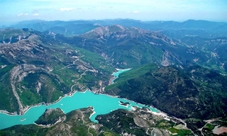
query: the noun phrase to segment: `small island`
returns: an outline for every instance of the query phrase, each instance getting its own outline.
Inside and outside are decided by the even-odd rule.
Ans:
[[[120,105],[125,106],[129,106],[130,104],[131,103],[127,102],[120,101]]]

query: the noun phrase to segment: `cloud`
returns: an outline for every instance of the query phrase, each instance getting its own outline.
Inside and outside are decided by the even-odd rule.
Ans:
[[[70,11],[74,9],[72,8],[61,8],[58,10],[63,11]]]
[[[16,16],[23,16],[23,13],[20,13]]]
[[[219,1],[211,0],[142,0],[142,2],[138,0],[92,0],[94,1],[86,0],[77,1],[71,0],[23,0],[25,1],[17,0],[0,0],[0,20],[4,21],[3,17],[7,17],[7,20],[17,20],[38,18],[48,20],[63,20],[86,19],[90,19],[123,18],[128,18],[144,20],[172,20],[181,21],[189,19],[201,19],[206,20],[227,21],[227,15],[226,17],[227,10],[226,6],[227,4],[227,0],[217,0]],[[72,16],[72,13],[77,15]],[[14,19],[15,15],[18,17]],[[93,14],[99,14],[96,16]],[[61,14],[61,16],[58,15]]]
[[[38,13],[34,13],[33,16],[39,16],[39,14]]]
[[[18,17],[23,16],[28,16],[30,14],[26,13],[20,13],[17,15]]]

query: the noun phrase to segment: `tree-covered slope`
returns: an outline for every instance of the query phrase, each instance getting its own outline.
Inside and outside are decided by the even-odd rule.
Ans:
[[[106,93],[113,95],[118,95],[121,97],[127,98],[144,104],[153,105],[163,111],[171,115],[182,118],[195,118],[206,119],[213,118],[221,116],[226,116],[227,107],[226,102],[227,104],[227,77],[205,68],[198,66],[191,66],[186,69],[182,69],[174,66],[162,67],[158,68],[157,66],[150,64],[146,65],[142,67],[122,74],[116,81],[116,83],[106,88]]]
[[[63,42],[73,45],[78,46],[87,50],[98,53],[114,66],[123,68],[130,67],[137,67],[144,64],[153,62],[159,65],[165,65],[165,66],[174,64],[178,64],[180,65],[186,63],[187,61],[191,61],[196,57],[201,55],[200,53],[194,54],[188,52],[189,48],[179,43],[179,42],[168,37],[159,32],[155,32],[142,29],[134,27],[125,27],[118,25],[114,25],[112,26],[102,26],[94,29],[82,35],[77,36],[73,37],[65,37],[61,35],[56,35],[57,39]]]

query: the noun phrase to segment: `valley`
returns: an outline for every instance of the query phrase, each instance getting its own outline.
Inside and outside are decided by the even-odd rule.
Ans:
[[[28,121],[25,116],[33,109],[37,108],[37,116],[31,121],[18,126],[0,130],[0,135],[12,134],[12,130],[19,131],[23,130],[28,131],[26,126],[36,133],[51,135],[55,134],[54,130],[67,130],[61,135],[72,135],[76,132],[88,135],[176,135],[212,135],[216,135],[220,129],[226,129],[227,97],[227,60],[226,56],[227,46],[227,36],[226,29],[219,28],[227,25],[226,23],[192,20],[181,22],[145,22],[134,20],[121,19],[117,20],[70,21],[27,21],[19,23],[8,28],[1,28],[0,33],[0,109],[2,113],[12,114],[18,117],[17,121],[22,123]],[[44,113],[46,109],[57,109],[49,112],[53,112],[53,120],[46,120],[45,124],[37,125],[31,124]],[[169,119],[149,112],[145,107],[154,107],[167,115]],[[120,105],[119,101],[125,102],[126,98],[132,104],[133,102],[142,104],[139,109],[136,105]],[[96,101],[105,106],[99,110],[108,110],[105,112],[97,112],[98,108],[94,105]],[[116,107],[108,109],[112,99],[116,99]],[[76,95],[79,96],[73,101],[69,100]],[[86,104],[78,107],[75,103]],[[205,121],[211,119],[218,119],[210,122]],[[70,101],[63,104],[66,98]],[[93,116],[93,110],[98,116]],[[44,126],[51,122],[49,127]],[[77,119],[76,123],[71,120]],[[115,69],[120,70],[118,74]],[[223,131],[222,135],[227,133]]]

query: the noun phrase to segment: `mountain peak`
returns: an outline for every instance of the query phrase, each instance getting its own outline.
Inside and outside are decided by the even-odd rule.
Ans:
[[[130,38],[140,37],[141,35],[150,33],[154,34],[154,32],[149,31],[134,27],[124,27],[120,25],[113,25],[109,26],[104,26],[98,27],[84,34],[83,37],[88,38],[99,38],[103,39],[110,38],[116,38],[118,39],[127,37]]]
[[[86,33],[87,34],[93,34],[91,33],[98,35],[105,35],[111,33],[117,32],[121,32],[126,30],[123,26],[119,25],[113,25],[111,26],[102,26],[94,29]]]

